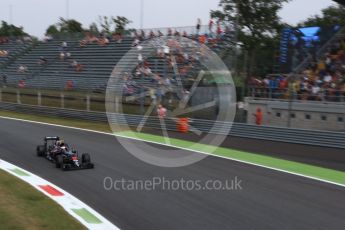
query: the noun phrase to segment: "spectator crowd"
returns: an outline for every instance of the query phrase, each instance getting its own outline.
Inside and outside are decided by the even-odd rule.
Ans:
[[[345,39],[342,39],[332,45],[322,58],[318,59],[314,58],[314,60],[309,63],[308,67],[298,74],[294,75],[270,75],[263,78],[251,77],[248,82],[250,90],[251,96],[258,97],[281,99],[290,99],[324,101],[344,101],[345,97]]]

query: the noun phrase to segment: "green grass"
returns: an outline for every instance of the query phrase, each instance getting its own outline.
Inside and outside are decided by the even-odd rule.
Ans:
[[[232,159],[260,165],[290,172],[329,181],[340,184],[345,185],[345,172],[320,167],[297,162],[290,161],[263,155],[225,148],[206,145],[178,139],[170,138],[171,145],[188,149],[199,151]],[[110,128],[107,123],[91,122],[78,120],[48,117],[35,115],[21,114],[12,112],[0,111],[0,116],[12,117],[49,123],[69,126],[106,132],[111,132]],[[129,131],[115,133],[115,135],[120,136],[140,139],[158,143],[165,143],[164,137],[145,133],[140,133]]]
[[[263,155],[236,150],[220,147],[211,146],[199,143],[195,143],[188,141],[178,139],[170,138],[171,145],[193,150],[199,151],[205,153],[210,153],[214,155],[225,157],[231,159],[237,160],[260,165],[290,172],[329,181],[340,184],[345,185],[345,172],[320,167],[297,162],[290,161]],[[140,133],[129,131],[116,133],[117,135],[125,137],[136,138],[150,141],[158,143],[165,143],[164,137],[144,133]]]
[[[33,105],[38,105],[38,100],[37,96],[39,91],[41,94],[41,106],[57,107],[61,107],[61,93],[65,94],[64,95],[64,108],[83,110],[87,110],[87,103],[86,101],[87,95],[90,96],[90,111],[100,111],[105,112],[105,94],[82,91],[67,90],[61,91],[54,90],[36,89],[28,89],[6,88],[1,88],[1,100],[4,102],[17,103],[17,91],[21,92],[20,93],[20,100],[22,104]],[[140,114],[140,107],[135,104],[128,104],[123,104],[123,109],[124,113],[136,114]]]
[[[81,224],[72,217],[66,213],[64,209],[55,203],[55,202],[26,183],[6,172],[0,170],[0,229],[33,229],[85,229]]]

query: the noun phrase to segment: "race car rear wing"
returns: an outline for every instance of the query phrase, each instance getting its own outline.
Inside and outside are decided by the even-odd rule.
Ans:
[[[44,139],[45,141],[52,140],[56,140],[56,141],[61,139],[57,136],[55,137],[45,137]]]

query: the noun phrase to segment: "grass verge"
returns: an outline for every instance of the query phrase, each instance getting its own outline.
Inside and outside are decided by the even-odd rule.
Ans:
[[[1,229],[80,229],[85,229],[80,223],[71,216],[67,214],[63,208],[59,206],[52,200],[29,185],[17,178],[1,170],[0,171],[0,217]]]

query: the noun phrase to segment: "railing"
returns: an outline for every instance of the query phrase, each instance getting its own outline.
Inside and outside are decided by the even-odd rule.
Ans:
[[[336,148],[345,148],[345,132],[339,132],[319,131],[314,130],[296,129],[276,127],[260,126],[246,124],[226,122],[221,122],[197,119],[191,119],[191,125],[202,132],[209,132],[211,131],[216,134],[220,134],[246,138],[252,138],[266,140],[300,144]],[[0,105],[0,109],[4,110],[20,112],[31,114],[35,114],[68,118],[80,119],[92,121],[107,122],[107,117],[105,112],[90,112],[78,110],[57,108],[41,106],[26,105],[11,103],[6,103],[2,102]],[[116,117],[116,121],[121,124],[126,124],[130,126],[138,126],[142,119],[142,115],[132,115],[124,114],[121,116],[116,116],[119,114],[114,114]],[[156,117],[148,117],[145,127],[157,129],[161,128],[159,119]],[[167,130],[176,131],[176,123],[174,119],[165,118]],[[227,130],[223,127],[231,128],[230,133],[216,132],[222,130]]]
[[[327,90],[321,89],[318,93],[314,94],[310,92],[306,92],[302,93],[298,92],[291,92],[291,96],[289,90],[290,89],[274,89],[267,87],[249,87],[249,96],[253,99],[257,98],[260,99],[274,100],[278,99],[293,100],[311,101],[334,102],[345,102],[345,92],[342,90],[334,90],[331,94],[327,93]]]

